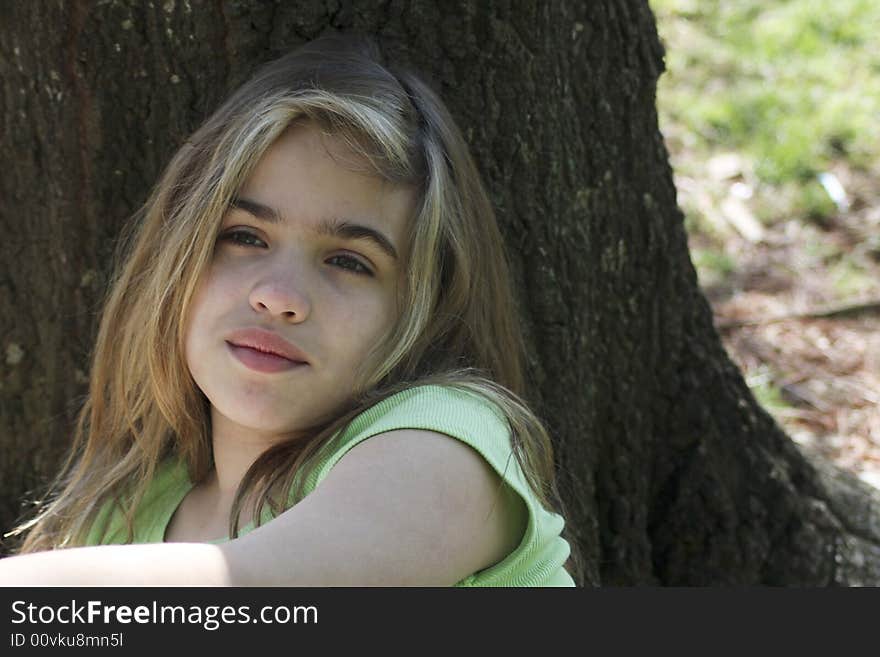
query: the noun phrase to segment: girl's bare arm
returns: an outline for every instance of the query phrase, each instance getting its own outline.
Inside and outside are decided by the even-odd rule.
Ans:
[[[348,451],[312,494],[274,520],[240,538],[221,545],[181,543],[74,548],[0,560],[0,585],[154,585],[261,586],[447,586],[502,559],[517,546],[525,530],[526,512],[522,501],[508,490],[500,495],[499,477],[474,449],[444,434],[419,430],[397,430],[374,436]]]
[[[142,586],[176,586],[197,585],[222,586],[230,584],[230,576],[224,555],[217,545],[189,543],[166,543],[168,544],[113,545],[75,548],[35,553],[0,559],[0,586],[106,586],[119,585]]]

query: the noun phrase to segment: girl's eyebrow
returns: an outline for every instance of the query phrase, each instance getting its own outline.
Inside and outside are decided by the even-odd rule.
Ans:
[[[398,253],[390,239],[381,232],[368,226],[355,223],[347,219],[333,217],[322,219],[314,230],[320,235],[353,240],[367,240],[372,242],[377,246],[393,260],[398,260]],[[259,219],[268,223],[277,224],[284,223],[285,220],[277,210],[268,206],[252,200],[236,196],[231,202],[229,206],[246,212]]]

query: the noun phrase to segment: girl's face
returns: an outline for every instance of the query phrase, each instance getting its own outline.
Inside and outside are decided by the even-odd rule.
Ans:
[[[353,155],[338,139],[322,134],[312,124],[304,124],[289,128],[267,151],[223,219],[211,265],[197,288],[186,329],[186,358],[191,374],[211,404],[213,430],[245,431],[272,439],[290,437],[352,396],[354,372],[371,348],[390,330],[397,318],[396,299],[406,224],[414,209],[415,191],[394,186],[374,176],[352,171]]]

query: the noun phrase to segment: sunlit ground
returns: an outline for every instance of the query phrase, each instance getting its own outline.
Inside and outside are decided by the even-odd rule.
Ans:
[[[692,256],[702,287],[715,312],[717,326],[728,352],[741,368],[754,395],[802,447],[818,451],[880,489],[880,46],[880,4],[871,0],[778,0],[772,3],[744,0],[650,0],[666,50],[666,69],[657,92],[660,122],[675,170],[679,204],[685,213]]]

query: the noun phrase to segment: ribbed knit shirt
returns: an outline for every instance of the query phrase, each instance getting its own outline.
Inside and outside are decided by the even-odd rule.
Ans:
[[[564,526],[564,518],[544,508],[534,494],[513,454],[509,428],[498,407],[483,396],[452,387],[431,385],[414,387],[389,397],[360,414],[344,429],[336,434],[318,454],[316,466],[304,480],[303,497],[313,491],[348,450],[372,436],[397,429],[421,429],[442,433],[466,443],[483,457],[510,488],[522,498],[528,513],[527,526],[518,546],[498,563],[472,574],[454,585],[460,587],[488,587],[575,586],[574,582],[563,566],[570,553],[570,546],[560,534]],[[178,459],[169,459],[160,466],[136,512],[133,543],[162,543],[171,517],[194,484],[190,480],[184,463]],[[124,519],[116,506],[108,503],[99,515],[87,539],[89,545],[127,542]],[[271,512],[266,508],[262,519],[264,523],[272,520]],[[254,525],[250,523],[239,531],[240,536],[252,530]],[[101,539],[99,528],[108,522],[108,530]]]

